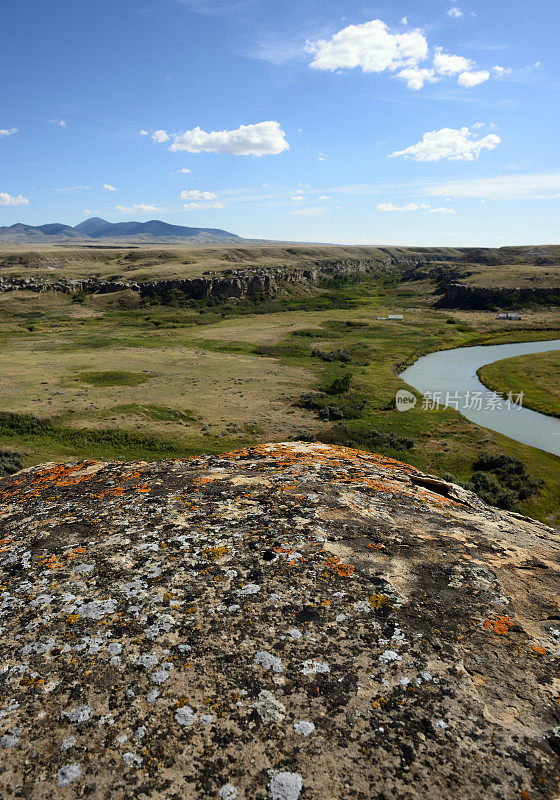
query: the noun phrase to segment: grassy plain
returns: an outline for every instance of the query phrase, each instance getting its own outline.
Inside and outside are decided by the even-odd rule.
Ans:
[[[397,372],[423,354],[441,348],[560,337],[560,310],[550,308],[524,314],[521,322],[497,321],[493,312],[449,312],[433,308],[433,285],[425,281],[397,283],[381,278],[364,278],[357,283],[331,291],[288,295],[280,300],[180,307],[150,306],[109,295],[89,296],[77,304],[67,294],[18,292],[0,293],[0,446],[22,450],[25,463],[86,457],[148,460],[221,452],[253,442],[301,438],[332,439],[342,422],[349,440],[413,464],[429,472],[469,481],[478,455],[483,449],[521,458],[530,474],[544,482],[540,494],[518,504],[521,511],[553,523],[560,523],[560,459],[475,426],[453,410],[425,411],[419,406],[403,415],[392,407],[395,392],[404,385]],[[319,418],[317,411],[299,404],[300,395],[329,388],[333,381],[350,373],[350,392],[331,401],[352,410],[345,419]],[[376,318],[403,312],[405,320],[397,324]],[[404,443],[413,440],[412,450]]]
[[[478,373],[481,381],[490,389],[506,393],[510,390],[516,393],[524,392],[523,402],[524,406],[548,415],[560,417],[560,351],[552,351],[539,354],[504,359],[482,367]]]
[[[59,278],[96,278],[133,281],[142,280],[188,278],[198,277],[208,271],[218,271],[283,267],[312,267],[336,260],[373,260],[381,262],[402,254],[409,256],[422,255],[425,248],[382,247],[315,245],[285,245],[281,243],[206,245],[144,245],[133,247],[120,246],[97,248],[93,246],[88,247],[8,244],[1,244],[0,267],[1,275],[55,280]],[[456,258],[461,254],[453,248],[433,249],[434,258]]]

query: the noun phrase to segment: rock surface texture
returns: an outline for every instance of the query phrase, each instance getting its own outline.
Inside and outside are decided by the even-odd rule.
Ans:
[[[473,494],[382,456],[318,444],[290,443],[265,445],[221,456],[145,463],[91,462],[37,466],[0,481],[0,797],[38,800],[60,798],[265,800],[530,799],[558,797],[560,750],[560,533],[532,520],[484,506]]]

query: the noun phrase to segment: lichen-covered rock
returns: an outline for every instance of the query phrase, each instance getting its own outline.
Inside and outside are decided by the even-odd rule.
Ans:
[[[222,456],[145,463],[93,462],[39,466],[0,480],[0,797],[39,800],[71,798],[186,800],[351,800],[478,800],[558,797],[560,742],[560,533],[530,519],[484,506],[474,495],[395,461],[367,453],[316,444],[290,443],[260,446]]]

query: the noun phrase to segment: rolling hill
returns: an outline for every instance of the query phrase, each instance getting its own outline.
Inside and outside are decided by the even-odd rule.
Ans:
[[[56,223],[34,226],[18,223],[11,226],[0,227],[0,243],[50,243],[103,241],[154,242],[189,241],[199,243],[220,243],[242,241],[240,237],[230,232],[219,229],[189,227],[174,225],[158,220],[150,220],[146,222],[133,221],[112,223],[97,217],[93,217],[83,221],[74,227],[60,223]]]

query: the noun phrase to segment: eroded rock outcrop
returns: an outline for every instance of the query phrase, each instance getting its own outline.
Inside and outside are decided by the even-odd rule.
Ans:
[[[0,481],[0,627],[0,795],[4,798],[137,798],[249,800],[363,800],[558,797],[560,741],[560,644],[559,533],[535,521],[484,506],[474,495],[387,458],[338,447],[295,443],[260,446],[222,456],[144,463],[94,462],[36,467]]]
[[[531,306],[554,306],[560,304],[560,286],[538,287],[490,287],[474,286],[455,282],[451,282],[442,286],[443,296],[436,302],[436,307],[447,308],[458,308],[471,310],[505,308],[517,308]]]

